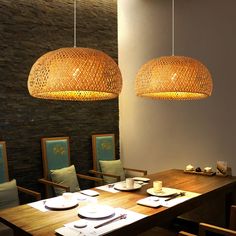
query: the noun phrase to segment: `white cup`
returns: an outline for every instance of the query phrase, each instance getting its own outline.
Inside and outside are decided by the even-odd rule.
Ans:
[[[126,187],[127,189],[131,189],[134,188],[134,179],[132,178],[126,178]]]
[[[65,201],[69,201],[72,200],[73,194],[74,193],[69,192],[65,192],[62,194],[62,198],[63,197]]]
[[[210,173],[212,172],[212,167],[205,167],[204,170],[205,172]]]
[[[153,186],[154,192],[158,193],[162,191],[162,181],[161,181],[155,180],[157,181],[153,181]]]
[[[98,202],[96,197],[94,197],[96,198],[92,197],[88,199],[88,205],[89,203],[88,212],[91,213],[96,213],[97,211],[98,206]]]

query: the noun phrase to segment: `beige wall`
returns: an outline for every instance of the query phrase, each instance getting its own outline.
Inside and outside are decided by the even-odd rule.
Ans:
[[[118,0],[118,35],[119,63],[124,81],[122,93],[120,97],[120,133],[121,155],[125,166],[148,169],[149,173],[170,168],[183,168],[190,163],[196,166],[215,166],[216,160],[225,160],[233,169],[234,176],[236,173],[236,101],[235,97],[236,77],[236,62],[235,58],[236,52],[236,0],[175,0],[175,55],[183,55],[193,57],[200,60],[208,67],[212,74],[214,85],[213,95],[209,99],[196,101],[157,101],[136,97],[134,87],[135,75],[142,64],[152,58],[171,54],[171,0]]]

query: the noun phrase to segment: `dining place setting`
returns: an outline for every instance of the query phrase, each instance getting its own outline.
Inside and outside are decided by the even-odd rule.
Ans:
[[[65,224],[61,227],[55,230],[57,234],[66,236],[73,235],[71,236],[78,235],[102,235],[132,223],[147,216],[124,208],[116,208],[106,204],[99,203],[99,199],[95,196],[91,197],[92,196],[86,196],[86,198],[81,205],[78,203],[74,207],[80,206],[76,210],[76,212],[79,218],[78,220]],[[76,199],[76,193],[72,193],[72,198]],[[64,208],[65,211],[70,208]],[[56,210],[53,207],[52,210]],[[73,201],[74,200],[68,200]]]
[[[147,189],[146,192],[150,195],[137,201],[137,204],[149,207],[157,208],[160,207],[171,207],[178,204],[197,196],[201,195],[198,193],[188,191],[184,191],[180,189],[173,188],[167,187],[163,187],[163,182],[160,180],[154,180],[153,183],[153,187]]]
[[[63,226],[55,230],[57,234],[66,236],[69,235],[75,236],[73,235],[103,235],[107,233],[111,232],[126,225],[130,224],[143,218],[147,216],[146,215],[122,208],[114,208],[110,206],[97,204],[97,205],[92,207],[88,205],[78,209],[78,215],[80,219],[71,222],[63,225]]]

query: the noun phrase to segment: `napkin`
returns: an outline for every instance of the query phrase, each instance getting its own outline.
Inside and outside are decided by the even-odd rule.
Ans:
[[[114,188],[114,184],[113,186],[110,184],[106,184],[108,185],[105,185],[97,187],[96,188],[101,190],[113,193],[121,192],[115,189]]]
[[[141,199],[137,201],[137,204],[146,206],[156,208],[162,206],[160,202],[158,197],[155,197],[151,196],[149,197],[148,197]]]
[[[84,228],[75,228],[74,225],[75,225],[77,221],[72,222],[64,225],[65,226],[55,230],[58,233],[64,236],[74,236],[79,234],[81,236],[85,235],[88,236],[103,235],[109,232],[113,231],[126,225],[130,224],[143,218],[147,216],[146,215],[138,213],[135,212],[130,210],[126,210],[122,208],[116,208],[115,211],[115,215],[111,217],[104,219],[86,219],[87,226]],[[127,214],[127,215],[126,219],[122,219],[114,221],[110,223],[99,228],[95,229],[94,226],[98,225],[120,215],[121,214]]]
[[[28,205],[42,212],[46,212],[50,210],[45,207],[45,201],[47,200],[41,200],[39,201],[38,201],[27,204]]]

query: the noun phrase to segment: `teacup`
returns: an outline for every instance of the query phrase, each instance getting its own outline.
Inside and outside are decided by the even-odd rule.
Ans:
[[[68,201],[72,200],[73,194],[74,193],[68,192],[64,192],[62,195],[63,199],[67,201]]]
[[[134,188],[134,179],[132,178],[126,178],[126,187],[127,189],[131,189]]]
[[[212,171],[212,167],[205,167],[204,170],[204,172],[211,173]]]
[[[88,201],[89,207],[88,208],[88,212],[91,213],[96,213],[97,211],[98,203],[97,198],[89,198]]]
[[[153,180],[153,188],[155,193],[160,193],[162,190],[162,181],[155,180],[154,182]]]

